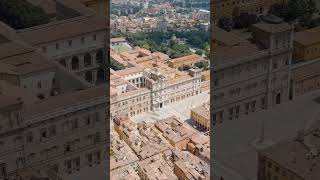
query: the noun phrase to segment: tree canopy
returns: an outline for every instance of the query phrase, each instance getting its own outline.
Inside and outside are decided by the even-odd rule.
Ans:
[[[33,5],[24,0],[1,0],[0,3],[0,20],[4,22],[10,26],[15,29],[20,29],[27,28],[38,25],[49,23],[50,20],[48,15],[40,8]]]
[[[290,0],[287,5],[281,4],[274,4],[271,8],[270,13],[271,13],[282,18],[286,21],[291,21],[298,20],[303,26],[307,26],[309,27],[314,25],[314,21],[313,19],[314,15],[318,12],[315,0]]]
[[[112,59],[110,61],[110,65],[111,69],[116,70],[114,71],[120,70],[125,68],[123,64],[119,63],[119,62]]]

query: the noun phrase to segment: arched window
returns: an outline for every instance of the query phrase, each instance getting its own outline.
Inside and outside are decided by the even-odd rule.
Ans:
[[[72,70],[78,70],[79,68],[79,60],[77,56],[74,56],[72,59],[72,63],[71,61],[72,66]]]
[[[85,74],[85,80],[91,83],[92,83],[92,76],[93,78],[92,73],[91,71],[86,71]]]
[[[279,92],[276,97],[276,104],[280,104],[281,102],[281,94]]]
[[[86,53],[84,57],[84,66],[88,66],[92,65],[92,58],[90,54],[88,53]]]
[[[103,69],[99,69],[97,73],[97,78],[98,80],[103,81],[105,80],[105,75],[106,77],[105,71]]]
[[[66,67],[66,61],[63,59],[62,58],[59,62],[62,66]]]
[[[96,56],[96,62],[99,64],[103,63],[103,51],[102,50],[98,50]]]

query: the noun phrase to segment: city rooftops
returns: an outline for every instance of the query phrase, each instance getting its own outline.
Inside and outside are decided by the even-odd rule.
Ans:
[[[186,178],[189,179],[198,179],[209,180],[210,178],[210,165],[198,157],[187,151],[180,151],[174,150],[176,151],[173,151],[178,160],[175,163],[175,168],[177,168],[182,171]]]
[[[140,180],[140,178],[136,171],[134,169],[131,165],[129,165],[113,170],[112,169],[110,173],[110,177],[111,179],[120,180],[124,180],[128,179],[133,180]]]
[[[203,59],[202,58],[202,57],[196,54],[192,54],[190,55],[189,55],[173,59],[172,59],[169,61],[173,63],[182,62],[187,62],[185,63],[192,62],[197,62]]]
[[[208,103],[194,108],[191,110],[191,111],[199,115],[208,120],[210,119],[210,105],[208,105]]]
[[[269,33],[276,33],[288,31],[292,30],[292,26],[289,24],[285,22],[280,18],[270,14],[266,15],[262,15],[261,18],[262,20],[258,23],[252,25],[253,28],[256,28],[262,31]]]
[[[30,53],[19,54],[21,55],[12,56],[2,59],[0,59],[0,63],[7,64],[5,73],[8,74],[22,75],[26,75],[30,73],[33,73],[51,69],[55,69],[57,65],[50,62],[43,56],[41,54],[34,52],[28,52]],[[2,71],[0,70],[0,72],[4,72]],[[11,71],[12,73],[9,72]]]
[[[14,41],[7,41],[9,42],[5,42],[0,45],[0,60],[6,58],[14,56],[23,54],[28,53],[34,50],[30,47],[22,44],[22,43]]]
[[[126,76],[134,74],[143,72],[144,70],[144,68],[140,66],[137,65],[129,68],[127,68],[123,69],[115,72],[115,74],[119,75],[120,76]]]
[[[148,176],[148,179],[152,180],[156,180],[160,179],[165,180],[163,179],[178,180],[178,178],[173,172],[173,168],[170,161],[165,160],[160,154],[154,156],[139,162],[139,166],[143,173]]]
[[[0,104],[0,108],[5,108],[14,105],[22,104],[23,103],[22,94],[25,94],[22,89],[19,88],[11,85],[4,81],[0,81],[0,100],[1,98]]]
[[[119,38],[111,38],[110,41],[112,43],[122,43],[127,42],[126,38],[122,37],[117,37]]]
[[[103,31],[107,30],[107,20],[101,17],[97,16],[91,16],[89,17],[80,17],[48,24],[31,28],[19,30],[17,33],[23,40],[30,44],[34,46],[48,43],[68,38],[72,38],[78,36],[99,31]]]
[[[216,47],[213,52],[213,62],[216,67],[220,67],[231,66],[238,63],[243,63],[241,62],[245,59],[251,59],[249,58],[259,53],[260,50],[259,49],[256,45],[250,44],[246,44],[248,45],[243,45],[228,47]]]
[[[302,64],[298,64],[292,68],[292,76],[293,80],[299,80],[304,79],[308,77],[312,77],[320,74],[319,70],[320,68],[320,61],[318,60],[314,60],[316,61],[309,62]]]
[[[106,95],[107,90],[107,86],[104,84],[102,84],[97,86],[81,90],[78,90],[64,93],[57,96],[50,97],[42,101],[33,104],[32,106],[26,107],[24,112],[25,116],[23,116],[27,119],[50,112],[58,111],[62,109],[66,109],[71,107],[72,106],[79,106],[84,103],[86,103],[86,104],[91,101],[96,101],[101,98],[101,102],[106,101],[107,93]]]
[[[312,44],[320,43],[320,35],[319,37],[320,31],[320,26],[318,27],[317,27],[309,29],[294,33],[293,38],[294,36],[294,42],[298,43],[305,46],[314,45]]]
[[[172,116],[170,117],[160,121],[158,121],[155,123],[155,127],[157,127],[162,133],[165,138],[172,142],[177,143],[186,139],[190,138],[190,137],[197,132],[188,127],[178,120],[177,119],[176,117]]]
[[[119,139],[120,138],[115,138],[113,137],[111,148],[110,163],[110,169],[112,170],[122,166],[124,166],[139,160],[138,158],[131,149],[124,141]],[[123,153],[124,152],[126,153]]]
[[[243,38],[242,38],[231,32],[228,32],[222,29],[217,26],[214,26],[213,31],[214,34],[213,39],[217,41],[226,45],[227,46],[233,46],[241,44],[246,44],[250,43],[250,42]]]
[[[316,180],[320,179],[320,159],[319,155],[320,151],[320,131],[317,127],[303,132],[296,138],[281,142],[265,149],[259,151],[260,154],[268,158],[277,163],[281,166],[293,172],[302,178],[306,180]],[[319,128],[319,121],[317,126]]]

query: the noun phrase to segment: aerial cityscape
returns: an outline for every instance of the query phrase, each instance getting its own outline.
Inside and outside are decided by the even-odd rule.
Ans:
[[[0,180],[106,180],[213,180],[319,180],[320,125],[320,2],[315,0],[107,0],[0,0]]]
[[[110,31],[111,35],[110,44],[110,121],[111,142],[110,155],[110,179],[120,179],[210,179],[210,121],[209,117],[210,105],[210,63],[209,59],[210,45],[210,20],[209,1],[196,2],[190,1],[179,1],[115,0],[111,2]]]

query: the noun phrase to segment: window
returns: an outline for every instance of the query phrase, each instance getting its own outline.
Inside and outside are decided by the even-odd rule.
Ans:
[[[69,40],[68,43],[69,47],[72,46],[72,40]]]
[[[214,80],[214,85],[218,85],[218,80],[216,80],[218,79]]]
[[[87,160],[90,167],[92,167],[92,154],[90,153],[88,154],[87,155]]]
[[[4,147],[4,142],[0,142],[0,153],[4,152],[5,148]]]
[[[49,131],[50,131],[50,135],[56,135],[56,127],[57,126],[54,125],[50,126]]]
[[[93,124],[92,123],[92,121],[90,115],[88,115],[86,119],[86,121],[87,125]]]
[[[94,144],[95,144],[100,142],[100,133],[98,131],[95,135]]]
[[[38,89],[41,89],[42,87],[41,81],[39,81],[38,84]]]
[[[71,173],[71,171],[72,164],[71,160],[66,160],[65,165],[66,163],[66,167],[68,171],[68,173]]]
[[[81,39],[81,43],[84,44],[85,40],[85,38],[83,36]]]
[[[7,176],[6,164],[0,164],[0,177],[4,177]]]
[[[93,40],[96,41],[96,35],[93,35]]]
[[[286,176],[286,170],[283,170],[282,172],[282,176]]]
[[[42,49],[43,52],[46,52],[47,50],[46,46],[43,46]]]
[[[41,129],[40,134],[41,138],[47,138],[48,137],[47,130],[48,129]]]
[[[285,65],[288,65],[289,64],[289,60],[287,58],[285,61]]]
[[[245,106],[245,111],[246,109],[245,114],[248,114],[249,110],[249,103],[246,103]]]
[[[277,67],[277,62],[273,62],[273,68],[276,69]]]
[[[76,118],[77,119],[73,119],[71,126],[72,129],[74,129],[78,128],[78,119]]]
[[[95,115],[95,121],[98,122],[100,121],[100,116],[99,112],[96,112]]]
[[[100,154],[101,154],[99,150],[98,152],[97,150],[96,155],[97,164],[100,164],[100,160],[101,158]]]
[[[80,169],[80,157],[78,157],[74,160],[75,162],[75,167],[77,170],[78,172]]]
[[[65,152],[71,152],[71,143],[69,142],[68,141],[65,145]]]
[[[253,103],[251,104],[252,106],[252,110],[250,111],[254,112],[255,110],[256,101],[255,100],[251,102]]]
[[[56,45],[56,49],[59,49],[59,44],[57,43]]]
[[[27,143],[32,143],[33,141],[33,133],[32,132],[28,132],[26,138]]]

